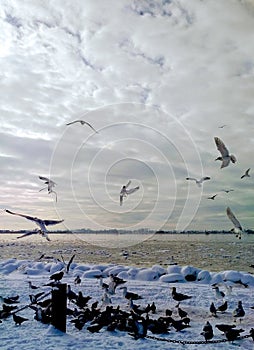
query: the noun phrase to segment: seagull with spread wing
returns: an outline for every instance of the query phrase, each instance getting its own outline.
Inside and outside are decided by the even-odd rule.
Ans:
[[[91,124],[86,121],[82,120],[76,120],[71,122],[70,122],[66,124],[68,126],[76,123],[80,123],[82,125],[86,125],[90,127],[95,133],[98,133],[98,131],[94,129],[94,128]]]
[[[217,148],[221,154],[221,156],[216,158],[215,160],[219,160],[222,161],[221,168],[227,167],[229,165],[230,161],[233,163],[237,162],[236,161],[236,157],[233,155],[232,154],[230,155],[228,150],[222,140],[217,137],[214,137],[215,143],[217,147]]]
[[[228,207],[227,206],[226,212],[228,217],[234,225],[234,228],[230,230],[236,233],[236,237],[240,237],[238,238],[241,239],[241,232],[243,231],[242,227],[240,223],[233,213],[231,209]]]
[[[249,167],[241,177],[242,180],[244,177],[250,177],[249,173],[250,169]]]
[[[50,179],[46,177],[40,176],[39,175],[39,179],[43,181],[44,181],[44,183],[48,186],[46,187],[45,187],[39,190],[39,192],[45,189],[49,190],[48,191],[48,194],[54,193],[56,197],[56,203],[57,201],[57,194],[53,189],[54,186],[55,188],[56,183]]]
[[[26,218],[28,220],[35,222],[39,227],[40,228],[30,232],[28,232],[21,236],[20,236],[16,238],[21,238],[34,234],[39,234],[46,238],[49,242],[50,240],[50,238],[48,236],[48,231],[46,227],[47,226],[51,225],[55,225],[63,222],[65,220],[43,220],[36,217],[34,217],[26,215],[13,212],[7,209],[4,211],[10,214],[15,215]]]
[[[135,187],[136,188],[128,189],[128,188],[131,183],[131,180],[129,180],[127,184],[123,186],[120,192],[120,206],[122,206],[123,202],[123,198],[126,197],[131,194],[135,192],[139,189],[139,186]]]
[[[207,180],[210,180],[210,177],[206,176],[204,177],[203,177],[199,180],[195,178],[189,177],[186,178],[186,180],[191,180],[195,181],[198,187],[201,187],[202,183]]]

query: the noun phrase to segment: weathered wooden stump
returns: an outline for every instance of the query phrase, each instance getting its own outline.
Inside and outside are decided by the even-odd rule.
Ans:
[[[66,323],[67,303],[67,285],[65,284],[59,283],[56,288],[52,290],[52,318],[51,323],[54,327],[63,332],[66,332]]]

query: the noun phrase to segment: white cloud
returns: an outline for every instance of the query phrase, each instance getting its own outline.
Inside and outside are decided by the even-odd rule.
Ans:
[[[131,225],[159,228],[163,226],[173,228],[186,225],[198,229],[220,229],[228,227],[227,217],[221,222],[225,207],[233,201],[248,227],[253,227],[251,178],[243,183],[240,179],[241,173],[251,166],[253,137],[253,75],[254,69],[253,50],[253,4],[249,1],[232,0],[230,4],[218,0],[192,1],[91,1],[60,2],[30,1],[2,0],[0,14],[0,33],[1,93],[0,97],[1,143],[1,180],[5,190],[1,197],[2,206],[15,208],[38,216],[57,215],[65,218],[66,226],[70,228],[106,226],[127,227]],[[220,136],[238,160],[236,164],[221,170],[219,163],[214,161],[218,154],[213,137]],[[45,193],[37,193],[38,178],[39,174],[52,176],[56,181],[59,203],[54,207],[52,198]],[[119,188],[130,178],[140,184],[141,190],[127,200],[125,208],[118,207]],[[201,190],[184,181],[187,175],[199,177],[203,175],[211,176],[211,181]],[[91,123],[100,134],[93,134],[88,127],[77,124],[67,127],[66,123],[76,119],[84,119]],[[227,187],[235,187],[235,193],[221,194],[212,203],[205,197]],[[3,227],[18,223],[14,218],[4,216]],[[121,212],[130,208],[128,214]],[[227,124],[222,130],[217,127]]]

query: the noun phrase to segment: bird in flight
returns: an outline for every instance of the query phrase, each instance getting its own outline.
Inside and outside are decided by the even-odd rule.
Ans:
[[[232,211],[229,207],[227,207],[226,212],[228,217],[234,225],[234,228],[230,230],[236,233],[236,238],[237,236],[240,240],[241,238],[241,232],[243,231],[242,227],[240,223],[235,216]],[[240,230],[240,234],[239,232]]]
[[[16,213],[13,212],[7,209],[5,209],[6,212],[10,214],[15,215],[26,218],[28,220],[35,222],[39,227],[40,228],[30,232],[28,232],[21,236],[20,236],[16,238],[21,238],[34,234],[38,233],[39,234],[46,238],[49,242],[50,240],[50,238],[48,236],[48,231],[46,227],[47,226],[51,225],[55,225],[63,222],[65,220],[43,220],[36,217],[34,217],[22,214]]]
[[[202,183],[207,180],[210,180],[210,177],[204,176],[206,177],[203,177],[199,180],[195,178],[189,177],[186,178],[186,180],[191,180],[195,181],[198,187],[201,187]]]
[[[246,173],[242,175],[241,178],[242,179],[245,177],[250,177],[249,173],[250,169],[249,167],[245,172]]]
[[[229,165],[230,161],[233,163],[237,162],[236,161],[236,157],[233,155],[232,154],[230,155],[228,150],[222,140],[217,137],[214,137],[214,138],[217,148],[221,154],[221,156],[216,158],[215,160],[219,160],[223,162],[222,163],[221,168],[227,167]]]
[[[77,120],[70,122],[66,124],[68,126],[76,123],[80,123],[82,125],[86,125],[90,127],[95,133],[98,133],[98,131],[94,129],[94,127],[89,123],[83,120]]]
[[[218,127],[219,128],[223,128],[227,126],[227,125],[224,124]]]
[[[234,191],[233,189],[229,189],[229,190],[222,189],[221,191],[227,193]]]
[[[44,181],[44,183],[48,186],[46,187],[45,187],[39,190],[39,192],[45,189],[49,190],[48,191],[48,194],[54,193],[56,197],[56,203],[57,201],[57,194],[53,189],[53,188],[56,184],[55,182],[46,177],[40,176],[39,175],[39,179],[43,181]]]
[[[216,194],[214,195],[206,198],[209,199],[214,200],[215,198],[218,194]]]
[[[132,188],[133,189],[128,189],[129,185],[131,184],[131,180],[129,180],[127,184],[123,186],[120,192],[120,206],[122,206],[123,202],[123,198],[126,197],[131,194],[135,192],[139,189],[139,186]]]

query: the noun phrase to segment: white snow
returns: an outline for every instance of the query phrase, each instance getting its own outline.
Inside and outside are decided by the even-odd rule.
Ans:
[[[155,336],[162,339],[174,340],[201,341],[205,339],[200,334],[205,323],[209,321],[214,327],[214,340],[226,339],[214,326],[219,323],[233,323],[232,313],[240,299],[246,313],[241,323],[237,322],[237,327],[246,330],[241,335],[248,335],[250,330],[254,325],[254,310],[250,308],[253,306],[254,277],[249,273],[237,271],[222,271],[218,273],[197,269],[192,266],[170,266],[166,269],[158,265],[149,268],[115,265],[88,265],[72,263],[68,274],[66,271],[61,282],[69,284],[74,292],[82,291],[83,295],[93,297],[88,303],[89,307],[95,300],[99,301],[99,305],[103,310],[102,299],[104,292],[100,286],[97,276],[101,274],[106,277],[102,280],[108,283],[110,273],[126,279],[127,290],[140,294],[144,298],[134,303],[143,306],[154,302],[157,308],[156,313],[150,316],[156,319],[160,316],[164,315],[167,308],[173,310],[173,317],[178,319],[176,303],[171,296],[171,287],[176,286],[178,292],[190,295],[193,297],[181,303],[181,308],[188,312],[191,327],[177,333],[172,326],[167,334],[153,334],[148,330],[148,336]],[[52,325],[44,324],[35,320],[33,310],[26,308],[17,314],[30,319],[17,327],[10,316],[0,322],[1,344],[1,349],[16,349],[23,350],[39,348],[44,349],[126,349],[181,349],[183,345],[176,343],[160,341],[149,338],[135,340],[126,332],[117,330],[112,332],[107,331],[105,327],[97,333],[90,333],[87,329],[88,323],[79,331],[70,321],[72,317],[67,316],[67,332],[63,333],[55,329]],[[39,262],[24,260],[11,259],[0,262],[0,295],[5,298],[19,294],[20,298],[19,308],[29,304],[29,294],[35,294],[39,291],[50,291],[50,287],[42,286],[50,281],[50,275],[65,268],[64,264],[56,260]],[[220,290],[227,292],[227,283],[233,286],[231,294],[227,293],[225,298],[228,302],[228,310],[224,313],[218,313],[217,319],[210,315],[209,308],[212,301],[218,307],[222,302],[215,299],[214,291],[211,286],[215,282],[219,283]],[[236,340],[232,346],[231,342],[207,344],[187,344],[186,349],[234,349],[236,343],[243,349],[253,349],[254,344],[251,338]],[[128,304],[118,286],[115,294],[109,296],[114,307],[120,305],[121,309],[128,310]],[[192,282],[185,281],[185,274],[197,276],[196,281]],[[41,288],[34,291],[29,290],[28,280]],[[78,274],[81,278],[81,285],[75,287],[74,279]],[[246,288],[239,284],[239,280],[248,285]]]

